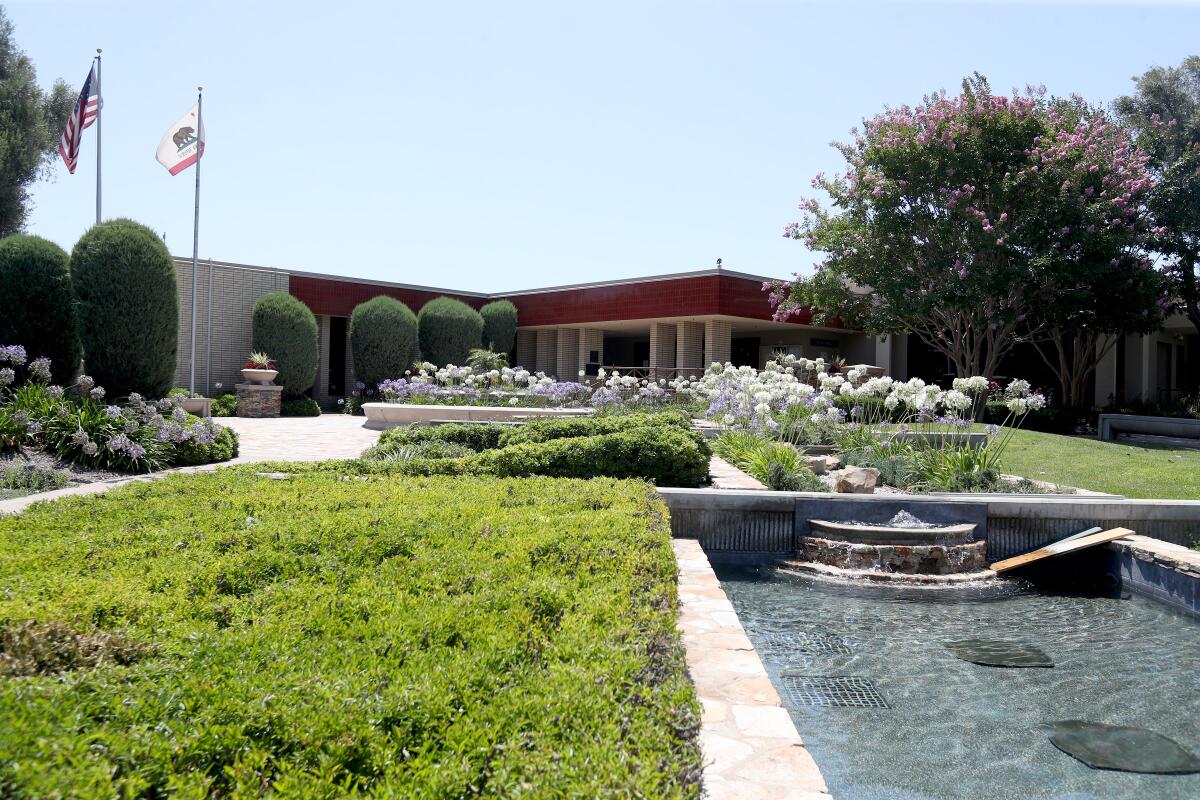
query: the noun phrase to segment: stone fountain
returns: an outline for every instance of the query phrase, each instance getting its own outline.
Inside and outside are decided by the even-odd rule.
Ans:
[[[910,583],[956,583],[993,577],[986,558],[986,509],[957,508],[947,509],[925,505],[919,512],[944,519],[927,522],[899,504],[888,503],[883,505],[812,508],[813,518],[798,521],[796,559],[783,562],[783,567],[843,577]],[[864,510],[866,519],[854,518],[837,520],[838,512],[847,515]]]

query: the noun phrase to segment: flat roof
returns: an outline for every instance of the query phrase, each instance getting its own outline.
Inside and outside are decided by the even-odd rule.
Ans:
[[[519,295],[525,295],[622,285],[710,276],[726,276],[763,282],[777,279],[721,268],[712,268],[681,272],[537,288],[494,293],[485,293],[336,275],[279,267],[243,264],[212,259],[199,259],[198,263],[229,268],[269,272],[393,288],[472,297],[482,299],[497,299]],[[176,262],[189,265],[192,259],[188,257],[172,256]]]

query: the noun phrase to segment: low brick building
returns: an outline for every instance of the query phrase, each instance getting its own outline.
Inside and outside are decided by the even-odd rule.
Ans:
[[[600,367],[640,372],[653,378],[697,375],[714,361],[761,367],[773,355],[784,354],[878,365],[897,378],[915,374],[930,380],[947,378],[945,358],[931,353],[913,337],[869,337],[841,326],[817,326],[804,314],[784,322],[773,321],[763,277],[719,268],[664,275],[488,294],[205,260],[197,266],[195,388],[205,394],[218,394],[233,387],[251,347],[251,316],[256,299],[268,291],[287,291],[302,301],[316,314],[320,335],[320,363],[313,395],[319,402],[348,394],[355,384],[347,329],[353,307],[380,294],[395,297],[416,312],[431,298],[446,295],[477,308],[495,299],[510,299],[518,308],[518,329],[513,364],[569,380],[581,370],[593,375]],[[1161,401],[1185,390],[1189,353],[1195,356],[1197,340],[1185,319],[1172,319],[1157,335],[1128,337],[1101,363],[1095,382],[1096,403],[1104,404],[1112,394]],[[176,384],[188,386],[191,357],[191,261],[179,257],[180,337]]]

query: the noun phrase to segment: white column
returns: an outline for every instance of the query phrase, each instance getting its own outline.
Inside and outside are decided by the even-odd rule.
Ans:
[[[676,328],[674,323],[652,322],[650,332],[650,377],[654,380],[673,377],[673,369],[676,364]]]
[[[557,346],[556,375],[560,381],[571,381],[576,380],[580,368],[579,351],[580,331],[576,328],[559,328],[557,334]]]
[[[1115,397],[1117,384],[1117,349],[1123,344],[1119,341],[1098,361],[1095,372],[1095,390],[1094,401],[1095,405],[1102,407],[1108,404],[1110,395]],[[1112,337],[1101,337],[1097,342],[1096,346],[1098,350],[1109,345]]]
[[[516,337],[515,353],[513,367],[520,367],[533,372],[536,365],[536,331],[531,329],[518,329]]]
[[[877,336],[875,339],[875,348],[874,365],[882,368],[885,375],[890,375],[892,368],[892,349],[895,342],[895,336]]]
[[[603,331],[595,328],[583,328],[579,330],[578,350],[578,369],[584,369],[589,364],[601,365],[603,358]],[[596,356],[595,360],[591,357],[594,352]]]
[[[731,353],[732,323],[722,320],[706,320],[705,325],[704,365],[705,369],[713,363],[723,364],[730,361]]]
[[[704,339],[705,327],[703,322],[681,322],[677,324],[676,339],[676,365],[678,369],[688,371],[682,376],[686,378],[693,376],[699,377],[705,370],[707,366],[704,362]]]
[[[557,329],[551,328],[547,329],[537,329],[536,334],[536,340],[535,371],[553,375],[557,367]]]

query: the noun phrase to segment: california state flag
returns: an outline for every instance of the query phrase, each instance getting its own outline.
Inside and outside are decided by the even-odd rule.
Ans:
[[[203,155],[205,138],[203,123],[198,103],[185,115],[168,129],[159,144],[156,155],[157,161],[169,170],[171,175],[175,175],[192,165]]]

